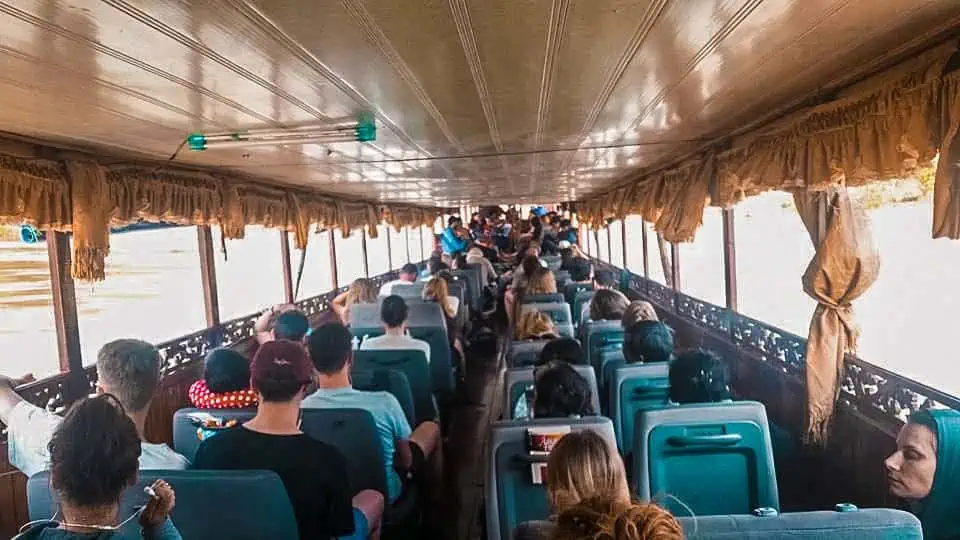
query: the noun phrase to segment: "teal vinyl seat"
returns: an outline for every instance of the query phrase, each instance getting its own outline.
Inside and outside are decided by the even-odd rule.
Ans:
[[[588,363],[595,367],[598,378],[602,379],[604,354],[608,361],[616,357],[615,353],[622,350],[624,338],[624,333],[621,321],[589,321],[581,323],[581,340],[584,344],[584,353]]]
[[[664,406],[668,403],[669,381],[669,365],[666,361],[661,363],[633,364],[611,363],[614,367],[610,381],[607,385],[608,407],[609,416],[612,417],[618,448],[623,456],[632,452],[632,442],[634,438],[634,425],[637,411]]]
[[[379,492],[388,500],[387,483],[382,445],[373,416],[367,410],[346,408],[338,409],[321,409],[303,408],[301,412],[301,431],[311,437],[336,447],[346,459],[353,494],[369,488]]]
[[[430,356],[429,365],[433,393],[452,392],[454,381],[450,348],[447,336],[446,323],[441,307],[437,303],[417,302],[408,302],[409,312],[407,327],[412,337],[426,341],[430,346]],[[380,306],[375,304],[356,304],[350,310],[350,328],[353,335],[362,338],[382,335],[384,331],[380,317]]]
[[[405,375],[411,395],[414,421],[410,426],[416,426],[424,421],[435,420],[438,414],[433,396],[430,370],[424,352],[420,350],[359,350],[354,352],[353,372],[364,371],[397,370]]]
[[[576,282],[566,283],[563,289],[565,300],[573,309],[575,300],[578,294],[582,292],[593,292],[592,282],[582,283]]]
[[[547,518],[549,512],[545,485],[531,483],[531,464],[535,462],[527,453],[527,429],[533,427],[569,426],[573,432],[593,430],[605,438],[613,448],[615,441],[611,420],[601,417],[590,417],[577,419],[545,419],[526,421],[502,421],[495,423],[492,427],[488,445],[488,475],[485,488],[486,494],[486,524],[487,540],[510,540],[514,529],[519,523]]]
[[[547,264],[547,267],[550,271],[555,273],[559,271],[562,265],[562,257],[558,255],[545,255],[541,257],[543,261]]]
[[[482,279],[482,271],[480,266],[476,264],[468,264],[466,267],[455,272],[465,275],[469,278],[472,290],[470,294],[470,308],[477,312],[482,311],[483,303],[483,292],[486,286]]]
[[[765,407],[760,402],[739,401],[733,402],[687,404],[638,411],[636,415],[633,448],[633,482],[637,496],[643,500],[658,499],[666,493],[682,501],[683,505],[669,498],[662,501],[665,507],[676,515],[692,512],[697,516],[751,513],[755,508],[766,507],[780,510],[778,490],[770,435]]]
[[[574,294],[572,301],[567,301],[571,306],[572,313],[575,325],[579,326],[582,325],[586,318],[583,313],[589,310],[589,306],[596,291],[590,288],[580,290]]]
[[[184,408],[176,411],[173,416],[172,427],[173,441],[173,449],[192,462],[202,442],[198,435],[196,426],[190,418],[192,414],[201,413],[206,413],[212,416],[229,420],[237,420],[240,424],[251,419],[256,415],[256,409],[208,409]]]
[[[394,396],[400,405],[409,424],[413,427],[417,426],[413,396],[409,381],[403,371],[392,369],[359,369],[353,368],[350,375],[352,388],[363,391],[382,391],[387,392]]]
[[[558,289],[562,289],[571,279],[569,271],[562,270],[558,270],[553,272],[555,277],[555,281],[557,285]]]
[[[297,525],[292,506],[283,483],[277,474],[271,471],[245,470],[141,470],[135,485],[128,487],[121,496],[119,515],[125,517],[133,514],[138,507],[147,503],[143,489],[158,479],[166,480],[176,492],[176,503],[170,517],[183,538],[227,538],[239,540],[258,540],[262,539],[295,540],[299,538]],[[59,509],[58,498],[50,483],[50,473],[45,471],[34,475],[27,481],[28,510],[31,521],[50,519]]]
[[[818,540],[826,538],[833,540],[919,540],[923,538],[920,522],[915,516],[905,511],[889,509],[863,509],[851,511],[821,511],[780,514],[775,516],[759,517],[752,515],[726,515],[693,517],[677,516],[687,540]],[[552,523],[538,522],[538,529],[548,536],[554,527]]]
[[[521,341],[513,341],[508,354],[508,367],[520,367],[531,366],[536,363],[540,353],[544,347],[550,340],[525,340]]]
[[[558,293],[546,293],[542,294],[523,295],[523,304],[548,303],[561,303],[565,302],[563,295]]]
[[[562,302],[553,302],[549,303],[535,303],[525,304],[521,307],[524,312],[529,311],[536,311],[549,315],[560,337],[575,337],[569,305]]]
[[[425,282],[414,282],[416,283],[402,284],[394,284],[391,290],[391,294],[400,296],[406,300],[414,299],[418,300],[422,299],[422,294],[425,286]]]
[[[504,371],[504,396],[505,400],[504,417],[514,419],[513,413],[518,400],[525,399],[526,392],[532,389],[534,381],[534,373],[535,367],[515,367]],[[597,383],[593,369],[589,366],[583,365],[571,366],[585,378],[592,393],[592,400],[594,411],[600,415],[600,404]]]

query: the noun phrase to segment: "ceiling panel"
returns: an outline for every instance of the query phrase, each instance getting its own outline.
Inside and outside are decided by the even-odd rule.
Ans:
[[[767,118],[817,93],[818,89],[875,70],[889,60],[933,42],[958,25],[960,3],[955,0],[611,0],[590,2],[570,0],[425,0],[417,3],[388,0],[194,0],[0,0],[0,129],[69,146],[167,160],[188,133],[306,125],[372,110],[379,120],[375,143],[307,144],[177,153],[176,162],[241,171],[277,182],[307,186],[355,197],[437,204],[568,200],[587,196],[638,173],[690,154],[707,141]]]

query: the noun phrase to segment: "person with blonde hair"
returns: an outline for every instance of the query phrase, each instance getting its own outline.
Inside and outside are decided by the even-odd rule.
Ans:
[[[556,339],[558,335],[552,320],[549,315],[537,311],[527,310],[522,313],[517,321],[516,332],[516,340],[522,340]]]
[[[683,532],[677,520],[665,510],[653,504],[633,503],[622,459],[616,451],[603,437],[591,430],[568,433],[555,445],[548,459],[546,474],[547,495],[550,507],[551,517],[548,521],[534,521],[521,524],[514,533],[514,540],[683,540]]]
[[[367,278],[358,278],[352,282],[348,289],[344,292],[335,297],[331,304],[333,310],[344,325],[349,325],[350,313],[351,306],[358,304],[377,303],[378,290],[375,283],[371,280]]]
[[[524,295],[545,294],[553,294],[557,293],[557,287],[554,274],[549,270],[539,266],[529,277],[526,286],[523,291]]]
[[[459,306],[459,298],[449,296],[449,288],[445,279],[438,276],[430,279],[425,286],[422,295],[423,300],[430,302],[435,302],[439,304],[445,315],[448,319],[452,319],[456,318]]]
[[[639,300],[630,303],[625,310],[621,319],[623,329],[641,321],[651,321],[658,322],[659,318],[654,307],[650,302]]]
[[[557,523],[550,540],[683,540],[685,535],[677,519],[664,509],[653,503],[626,503],[620,500],[604,497],[595,497],[583,501],[562,512],[557,518]]]

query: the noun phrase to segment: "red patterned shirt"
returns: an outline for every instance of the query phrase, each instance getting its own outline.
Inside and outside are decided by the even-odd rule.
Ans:
[[[235,409],[256,407],[257,403],[257,393],[251,389],[221,393],[214,393],[209,390],[204,379],[199,379],[191,385],[188,392],[188,396],[190,401],[194,407],[204,409]]]

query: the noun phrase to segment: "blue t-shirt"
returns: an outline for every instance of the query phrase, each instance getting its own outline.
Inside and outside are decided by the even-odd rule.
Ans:
[[[441,236],[441,248],[444,253],[452,255],[465,250],[467,246],[467,242],[463,239],[457,236],[453,228],[447,227]]]
[[[347,387],[334,389],[320,389],[304,399],[302,408],[334,409],[353,408],[367,410],[373,416],[381,440],[390,502],[394,502],[402,493],[402,482],[394,467],[396,441],[409,439],[412,430],[398,401],[391,393],[382,391],[362,391]]]

